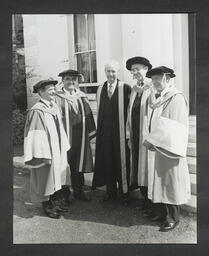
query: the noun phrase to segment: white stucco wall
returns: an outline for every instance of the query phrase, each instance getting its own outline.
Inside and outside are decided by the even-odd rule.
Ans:
[[[111,59],[114,59],[118,61],[121,67],[119,78],[122,79],[124,78],[123,57],[123,46],[122,29],[123,29],[121,21],[121,15],[107,14],[97,14],[99,15],[95,15],[95,25],[96,43],[97,65],[97,70],[98,82],[99,84],[103,83],[106,79],[105,73],[104,70],[105,63]]]
[[[96,37],[98,82],[100,83],[105,80],[104,67],[105,62],[109,59],[117,59],[122,67],[121,69],[120,78],[133,86],[134,82],[130,73],[125,67],[126,60],[131,57],[136,56],[143,56],[149,59],[153,66],[165,65],[174,69],[177,77],[173,79],[173,83],[189,97],[189,62],[188,39],[188,18],[187,14],[109,14],[95,15]]]
[[[127,59],[134,56],[143,56],[149,59],[153,66],[153,67],[163,65],[173,68],[176,74],[176,78],[173,79],[173,83],[189,97],[189,65],[188,42],[188,20],[187,14],[130,14],[122,14],[123,38],[123,62],[124,67]],[[124,70],[124,80],[132,84],[134,83],[128,70]]]
[[[23,15],[24,37],[25,48],[25,52],[26,74],[32,70],[32,77],[29,77],[26,79],[27,83],[28,107],[29,109],[38,99],[37,94],[32,94],[32,88],[35,83],[42,79],[46,79],[50,77],[60,80],[57,76],[59,72],[69,67],[69,63],[68,54],[69,47],[67,37],[67,20],[66,15],[53,15]]]
[[[173,81],[178,88],[182,90],[189,97],[189,65],[188,42],[188,25],[187,14],[95,14],[95,27],[96,45],[97,67],[97,73],[98,83],[102,83],[106,80],[104,70],[105,63],[110,59],[114,59],[118,60],[121,66],[121,70],[119,78],[132,85],[134,84],[131,74],[126,70],[125,65],[127,59],[134,56],[143,56],[149,59],[153,66],[165,65],[174,69],[177,76]],[[34,102],[34,96],[31,92],[33,84],[42,78],[49,77],[61,80],[56,76],[60,71],[69,68],[75,68],[74,55],[73,15],[68,15],[23,15],[24,32],[26,63],[26,71],[29,72],[32,67],[38,76],[27,79],[27,85],[29,108]]]

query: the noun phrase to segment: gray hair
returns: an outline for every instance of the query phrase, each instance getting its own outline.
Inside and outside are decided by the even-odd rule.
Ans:
[[[106,61],[105,68],[106,71],[107,67],[113,67],[117,69],[118,72],[120,70],[120,66],[118,61],[111,59],[113,60],[109,60],[107,63]]]

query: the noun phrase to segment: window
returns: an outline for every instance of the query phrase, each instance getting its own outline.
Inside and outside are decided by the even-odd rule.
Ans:
[[[74,42],[75,48],[74,50],[75,62],[77,66],[77,70],[82,73],[84,80],[81,82],[85,84],[88,83],[97,83],[96,56],[95,32],[94,15],[90,14],[77,14],[75,15],[74,16]]]

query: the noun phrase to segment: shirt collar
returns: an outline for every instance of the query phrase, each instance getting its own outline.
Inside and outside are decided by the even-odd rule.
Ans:
[[[63,86],[63,91],[69,96],[73,96],[75,94],[70,94],[69,90],[68,92]],[[75,93],[77,93],[77,89],[75,89]]]
[[[117,84],[117,78],[113,84],[112,83],[113,88],[115,88]],[[107,81],[108,89],[110,87],[110,83],[108,82]]]

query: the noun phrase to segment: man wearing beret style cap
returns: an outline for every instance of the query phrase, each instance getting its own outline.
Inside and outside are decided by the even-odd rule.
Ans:
[[[70,147],[62,122],[58,106],[54,101],[55,85],[57,81],[48,79],[50,80],[42,80],[33,87],[33,92],[38,93],[41,98],[28,112],[25,126],[24,137],[24,159],[26,166],[31,168],[30,186],[31,194],[31,200],[34,202],[41,202],[45,213],[48,217],[55,218],[60,218],[60,212],[66,211],[66,208],[58,203],[54,198],[56,191],[60,190],[62,185],[68,183],[69,179],[69,170],[67,162],[67,152]]]
[[[140,205],[135,209],[141,210],[145,210],[144,214],[150,213],[151,203],[147,195],[148,187],[147,159],[147,150],[145,146],[143,146],[143,140],[144,134],[146,134],[148,130],[148,126],[146,117],[145,113],[147,106],[147,99],[150,93],[150,89],[151,85],[150,81],[146,77],[146,73],[150,70],[152,66],[149,61],[149,60],[143,57],[138,56],[128,59],[126,63],[126,67],[131,73],[133,75],[133,79],[136,79],[136,85],[132,89],[128,110],[127,127],[126,135],[129,140],[130,154],[130,189],[135,189],[139,187],[144,199]]]
[[[151,114],[148,114],[149,126],[149,133],[145,139],[144,144],[150,152],[155,152],[155,160],[153,166],[149,166],[148,196],[157,206],[154,220],[159,221],[164,221],[159,230],[165,232],[174,229],[179,222],[179,205],[186,203],[190,197],[190,180],[186,157],[188,138],[188,104],[184,94],[175,88],[170,81],[171,78],[175,77],[174,70],[164,66],[159,66],[147,72],[147,77],[151,78],[154,86],[153,91],[148,99],[149,105],[152,110]]]
[[[56,91],[56,101],[60,109],[62,114],[62,118],[65,130],[67,134],[71,147],[70,151],[68,153],[68,161],[70,166],[71,172],[71,180],[73,191],[74,198],[79,199],[83,201],[89,201],[89,199],[86,195],[83,190],[84,182],[84,173],[89,173],[93,171],[93,158],[90,144],[90,140],[94,138],[96,133],[96,129],[94,120],[92,112],[86,95],[79,89],[78,78],[82,76],[77,70],[68,69],[58,74],[62,77],[62,81],[64,86],[61,91]],[[69,187],[63,187],[62,192],[66,202],[67,203],[70,192]]]

